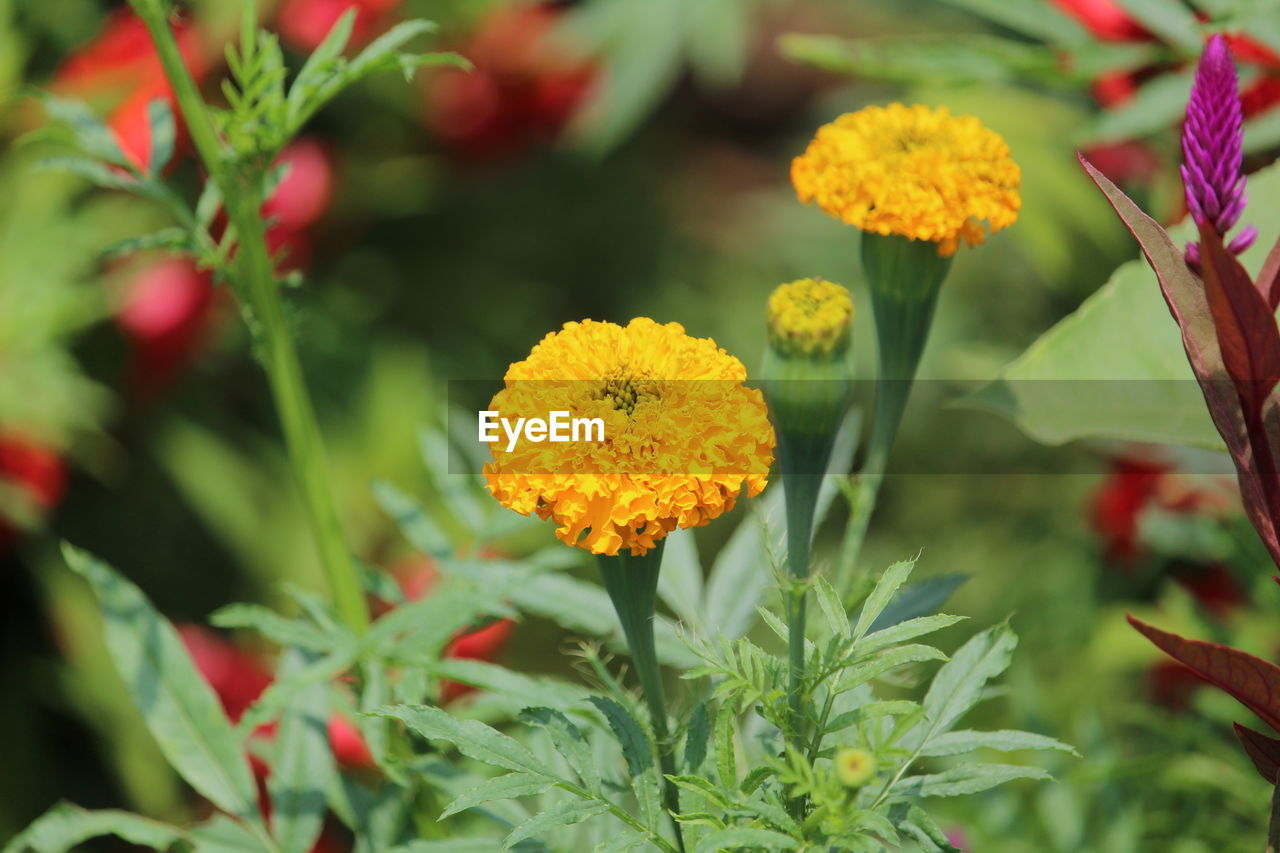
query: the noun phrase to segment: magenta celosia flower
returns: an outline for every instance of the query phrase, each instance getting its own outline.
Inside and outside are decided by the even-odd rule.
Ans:
[[[1221,35],[1214,35],[1208,42],[1200,60],[1187,109],[1182,138],[1184,164],[1181,168],[1188,207],[1197,225],[1208,223],[1223,238],[1238,222],[1247,201],[1245,190],[1246,179],[1242,173],[1242,110],[1238,92],[1238,78],[1229,48]],[[1227,244],[1227,249],[1235,255],[1252,245],[1257,236],[1257,230],[1249,225]],[[1190,242],[1186,252],[1188,264],[1199,269],[1200,249],[1198,242]]]

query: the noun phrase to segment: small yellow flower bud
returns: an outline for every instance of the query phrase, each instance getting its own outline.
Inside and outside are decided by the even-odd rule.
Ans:
[[[783,355],[829,355],[843,353],[848,347],[854,308],[849,291],[841,286],[824,280],[810,278],[799,280],[779,286],[769,298],[767,306],[767,320],[770,343]]]
[[[877,769],[875,757],[865,749],[849,747],[840,749],[835,756],[835,764],[838,777],[842,784],[851,788],[860,787],[872,779]]]

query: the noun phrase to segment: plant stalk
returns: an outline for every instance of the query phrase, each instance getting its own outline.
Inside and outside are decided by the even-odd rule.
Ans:
[[[291,466],[309,521],[316,550],[328,582],[335,609],[343,624],[359,634],[369,625],[369,615],[359,576],[340,525],[321,435],[283,305],[265,237],[265,226],[261,216],[261,175],[239,175],[224,159],[224,150],[198,88],[188,72],[167,20],[167,5],[161,0],[131,0],[134,9],[147,27],[189,133],[204,166],[221,193],[230,224],[236,229],[238,250],[235,260],[241,277],[239,296],[246,301],[257,323],[253,330],[281,424]]]
[[[602,579],[619,618],[646,704],[649,710],[657,746],[659,769],[663,776],[664,798],[667,809],[672,813],[672,821],[678,846],[683,852],[684,846],[680,823],[673,818],[679,811],[678,790],[665,776],[676,774],[672,742],[668,726],[668,714],[658,659],[653,624],[656,608],[658,579],[665,540],[660,540],[656,546],[642,555],[633,556],[624,551],[613,557],[601,556],[599,562]]]

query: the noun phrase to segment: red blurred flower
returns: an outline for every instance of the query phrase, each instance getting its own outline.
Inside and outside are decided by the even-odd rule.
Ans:
[[[109,101],[114,108],[107,122],[114,132],[122,150],[141,170],[149,167],[150,130],[147,115],[149,102],[156,98],[165,98],[176,112],[172,92],[144,25],[130,9],[122,8],[108,16],[102,31],[89,43],[76,52],[59,67],[52,82],[52,90],[60,94],[88,99]],[[187,23],[179,20],[173,24],[180,51],[193,77],[199,82],[210,69],[199,33]]]
[[[547,41],[561,10],[552,4],[519,4],[501,7],[483,21],[467,42],[456,49],[473,63],[474,70],[446,69],[431,78],[427,94],[428,122],[436,134],[456,155],[473,160],[493,160],[519,151],[532,143],[552,141],[572,116],[596,78],[593,64],[564,54]]]
[[[339,19],[350,9],[357,11],[353,26],[352,41],[358,44],[368,39],[383,18],[399,5],[400,0],[285,0],[277,14],[275,26],[285,43],[301,51],[309,52],[314,50],[324,39]]]
[[[1148,182],[1160,171],[1161,165],[1158,153],[1150,146],[1140,141],[1122,141],[1124,142],[1094,145],[1083,151],[1090,162],[1112,181],[1121,185],[1136,182]]]
[[[339,714],[334,714],[329,717],[328,728],[328,735],[331,748],[339,765],[353,769],[373,769],[376,765],[374,758],[358,728],[345,717]]]
[[[1166,466],[1138,459],[1120,458],[1112,461],[1112,469],[1091,499],[1090,516],[1093,527],[1103,541],[1104,550],[1109,560],[1122,563],[1132,562],[1141,554],[1141,548],[1137,537],[1139,516],[1156,495],[1160,480],[1167,471]]]
[[[116,315],[116,321],[130,342],[133,351],[130,372],[130,385],[143,395],[153,395],[167,388],[182,370],[187,367],[205,339],[212,313],[215,292],[209,273],[198,270],[194,262],[186,258],[172,257],[160,260],[140,270],[131,280]]]
[[[1142,40],[1151,38],[1151,34],[1139,23],[1133,19],[1121,5],[1113,0],[1051,0],[1056,6],[1081,23],[1102,41]]]
[[[1194,671],[1178,661],[1171,659],[1163,659],[1152,665],[1147,674],[1147,687],[1151,701],[1175,711],[1183,711],[1188,707],[1195,692],[1208,683]]]
[[[277,165],[288,165],[285,176],[262,207],[262,214],[270,220],[266,235],[268,247],[282,270],[302,269],[309,265],[311,253],[311,241],[309,230],[326,212],[332,200],[334,177],[333,159],[326,146],[313,138],[303,138],[292,143],[278,156]]]
[[[11,432],[0,432],[0,481],[9,486],[16,486],[36,508],[42,511],[49,511],[60,501],[66,487],[67,475],[65,464],[57,453],[29,437]],[[16,529],[10,525],[0,512],[0,547],[7,545],[17,534]]]
[[[478,660],[492,662],[500,657],[516,624],[511,619],[499,619],[488,625],[472,632],[460,631],[454,636],[444,652],[445,658]],[[393,568],[393,575],[406,599],[410,601],[420,600],[430,594],[441,577],[432,560],[415,556]],[[440,704],[445,705],[474,691],[472,687],[444,679],[440,689]],[[382,603],[380,609],[391,609]]]
[[[1237,608],[1247,603],[1245,592],[1235,577],[1227,567],[1217,562],[1208,565],[1192,564],[1181,564],[1174,568],[1171,573],[1174,579],[1186,589],[1202,607],[1217,617],[1224,617]]]
[[[237,722],[244,713],[273,681],[273,675],[259,658],[244,651],[212,631],[193,624],[177,625],[178,632],[202,677],[210,684],[232,722]]]

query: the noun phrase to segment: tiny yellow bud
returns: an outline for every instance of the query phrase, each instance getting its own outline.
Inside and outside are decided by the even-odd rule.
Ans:
[[[876,774],[876,761],[874,756],[865,749],[849,747],[840,749],[835,756],[835,763],[837,775],[842,784],[851,788],[863,786]]]
[[[811,278],[803,279],[779,286],[769,298],[767,306],[767,320],[770,342],[781,354],[826,355],[842,353],[848,346],[854,309],[849,291],[841,286],[824,280]]]

